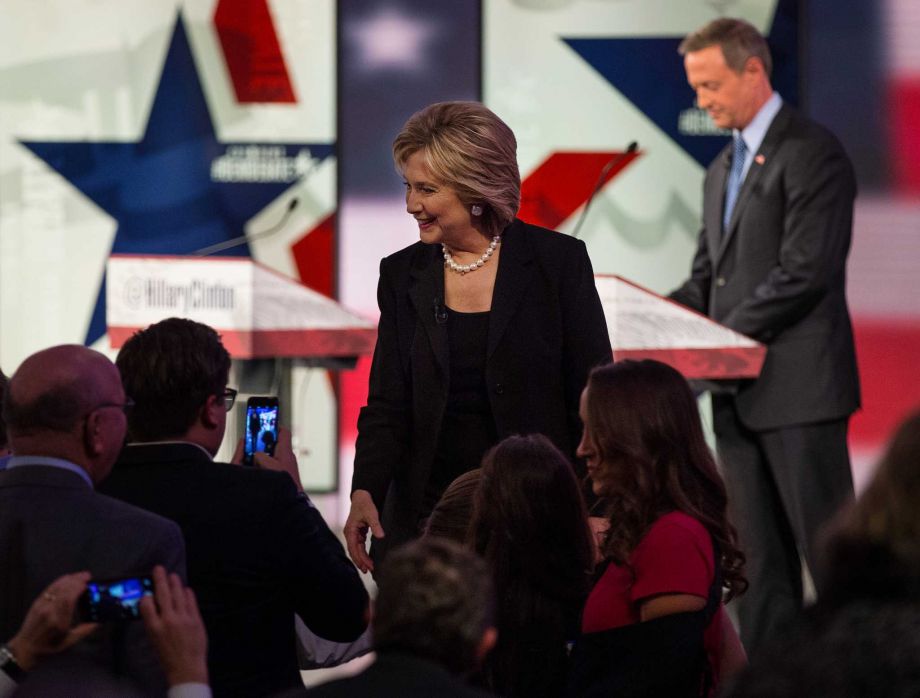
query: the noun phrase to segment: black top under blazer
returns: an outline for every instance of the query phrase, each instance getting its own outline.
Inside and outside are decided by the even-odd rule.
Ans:
[[[544,433],[566,454],[572,457],[583,430],[578,415],[579,398],[591,367],[611,361],[611,344],[585,244],[572,237],[514,220],[503,232],[489,323],[485,376],[491,410],[499,439],[513,434]],[[418,518],[436,447],[448,394],[449,364],[447,327],[435,317],[444,303],[444,262],[440,246],[418,242],[382,260],[378,288],[380,315],[377,341],[370,376],[368,402],[359,415],[352,490],[368,490],[380,512],[386,537],[373,542],[374,559],[381,560],[385,551],[418,535]]]
[[[769,345],[760,378],[742,383],[735,398],[738,415],[747,428],[758,431],[843,418],[859,407],[859,387],[852,329],[845,296],[846,260],[850,246],[856,182],[851,163],[835,135],[785,104],[772,122],[744,180],[726,233],[722,233],[723,198],[731,160],[730,143],[707,169],[704,187],[703,224],[689,280],[671,295],[674,300],[704,313],[730,328]]]

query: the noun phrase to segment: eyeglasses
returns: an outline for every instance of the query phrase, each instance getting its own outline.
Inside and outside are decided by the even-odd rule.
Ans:
[[[127,396],[123,403],[103,403],[95,406],[90,412],[105,408],[112,408],[112,407],[121,409],[126,415],[134,408],[135,404],[134,400],[128,397]]]
[[[224,401],[225,410],[230,413],[235,403],[236,398],[238,393],[238,390],[231,388],[226,388],[220,395]]]

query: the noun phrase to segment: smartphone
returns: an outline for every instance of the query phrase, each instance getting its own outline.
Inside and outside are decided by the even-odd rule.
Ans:
[[[86,589],[78,599],[77,612],[81,622],[101,622],[139,619],[139,602],[145,596],[153,594],[154,589],[152,576],[139,576],[107,581],[94,580],[89,582]]]
[[[279,402],[277,397],[261,396],[252,396],[247,402],[244,443],[244,464],[250,466],[254,465],[253,454],[261,451],[273,456],[278,438],[279,414]]]

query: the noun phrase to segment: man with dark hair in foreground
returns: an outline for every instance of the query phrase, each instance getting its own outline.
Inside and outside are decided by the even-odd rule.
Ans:
[[[350,642],[366,628],[367,593],[345,551],[300,487],[295,471],[279,472],[212,461],[224,436],[226,413],[233,405],[235,391],[227,388],[230,358],[215,330],[199,323],[175,318],[165,320],[135,334],[122,348],[116,362],[124,384],[137,404],[129,420],[129,443],[104,487],[106,492],[178,522],[187,540],[189,582],[196,593],[209,636],[209,671],[215,696],[262,696],[302,684],[297,664],[294,616],[295,612],[312,632],[330,641]],[[284,459],[283,441],[276,456]]]
[[[59,576],[85,570],[95,579],[108,580],[149,574],[157,563],[185,575],[185,554],[181,533],[173,522],[93,491],[109,472],[124,442],[126,424],[125,411],[130,405],[114,365],[101,354],[81,346],[65,345],[43,350],[26,359],[12,377],[4,399],[3,413],[15,455],[0,476],[0,638],[14,637],[34,600]],[[65,664],[77,674],[90,666],[110,677],[132,680],[142,691],[163,694],[167,684],[141,623],[106,623],[86,639],[42,665],[43,672]]]
[[[497,640],[493,617],[494,594],[490,573],[485,562],[466,548],[445,539],[427,537],[407,544],[391,553],[383,564],[378,579],[379,592],[375,602],[372,626],[377,659],[368,669],[356,676],[326,683],[307,692],[316,697],[374,696],[381,698],[401,698],[405,696],[473,697],[487,695],[464,684],[463,678],[476,671]]]

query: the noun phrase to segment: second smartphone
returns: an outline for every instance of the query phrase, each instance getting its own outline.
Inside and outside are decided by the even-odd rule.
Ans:
[[[263,396],[253,396],[248,399],[247,404],[244,443],[244,465],[253,465],[253,454],[262,451],[273,456],[278,438],[279,412],[279,402],[277,397]]]

